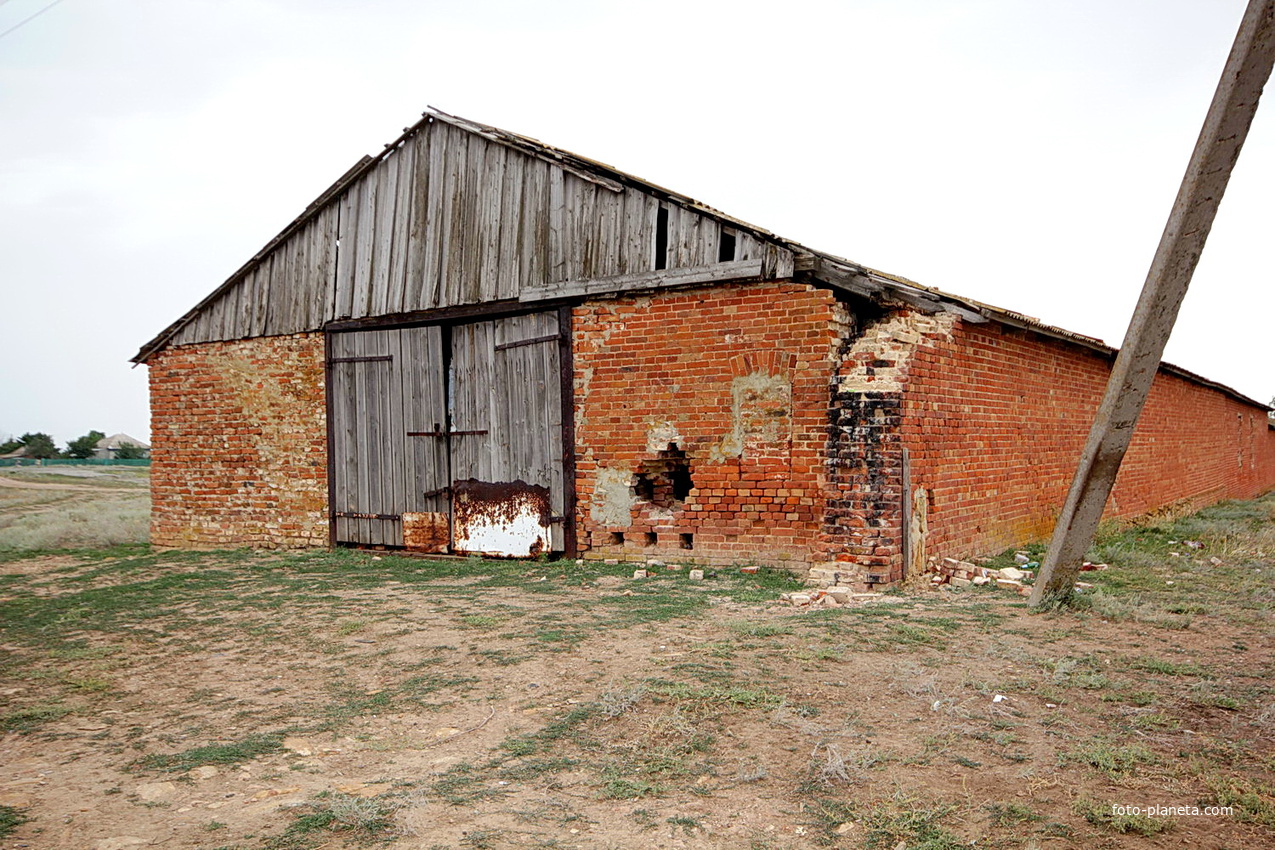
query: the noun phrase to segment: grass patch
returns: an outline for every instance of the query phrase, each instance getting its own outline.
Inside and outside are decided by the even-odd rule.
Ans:
[[[1253,781],[1244,777],[1222,776],[1207,776],[1203,781],[1209,792],[1200,805],[1213,806],[1229,806],[1233,808],[1232,817],[1240,822],[1255,823],[1275,829],[1275,787]]]
[[[1114,805],[1101,803],[1087,798],[1079,798],[1073,805],[1073,810],[1091,824],[1101,827],[1120,834],[1132,834],[1147,837],[1171,830],[1173,825],[1170,821],[1140,814],[1114,814]]]
[[[847,822],[856,822],[863,827],[862,845],[866,848],[894,848],[901,845],[911,850],[956,850],[970,845],[943,828],[942,821],[957,810],[957,805],[940,803],[928,804],[899,792],[893,797],[865,804],[849,803],[831,799],[821,799],[809,806],[817,818],[816,825],[822,828],[826,841],[836,838],[836,827]]]
[[[28,733],[49,722],[57,720],[71,713],[71,708],[55,703],[18,708],[0,715],[0,731],[24,733]]]
[[[251,735],[239,741],[225,744],[210,744],[173,754],[148,754],[132,764],[146,769],[170,772],[182,772],[206,765],[226,765],[249,761],[257,757],[282,751],[282,734],[271,733]]]
[[[1060,755],[1060,763],[1078,763],[1083,764],[1105,775],[1114,781],[1126,778],[1138,771],[1142,766],[1156,764],[1159,760],[1151,750],[1142,744],[1115,746],[1099,740],[1083,745]]]
[[[362,798],[340,793],[323,792],[293,812],[293,821],[281,835],[265,843],[266,850],[303,850],[329,844],[333,832],[359,841],[387,838],[392,833],[394,812],[402,806],[377,798]]]
[[[0,805],[0,838],[7,837],[15,831],[17,827],[29,820],[24,814],[24,810],[6,805]]]

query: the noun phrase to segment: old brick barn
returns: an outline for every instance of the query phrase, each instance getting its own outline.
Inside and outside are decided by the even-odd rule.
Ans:
[[[668,557],[703,564],[765,563],[871,587],[921,571],[928,557],[978,555],[1047,536],[1080,453],[1115,353],[1100,341],[895,277],[794,243],[613,168],[502,130],[432,111],[374,158],[364,158],[219,288],[142,348],[134,360],[149,365],[153,423],[152,542],[171,547],[379,545],[437,552],[531,555],[553,551],[586,558]],[[1108,516],[1130,518],[1170,504],[1253,497],[1275,486],[1275,437],[1264,404],[1167,363],[1161,369],[1108,507]]]

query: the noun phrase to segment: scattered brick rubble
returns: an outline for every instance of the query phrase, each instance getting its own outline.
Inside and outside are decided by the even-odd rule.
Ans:
[[[1031,584],[1035,576],[1034,568],[1040,565],[1025,552],[1018,552],[1015,556],[1016,566],[996,569],[952,558],[944,558],[941,563],[932,560],[927,571],[931,573],[930,584],[936,588],[946,584],[953,587],[986,586],[1011,589],[1023,596],[1030,596]],[[1086,562],[1082,565],[1082,571],[1106,570],[1109,565]],[[1093,584],[1078,581],[1075,586],[1083,590],[1091,589]]]

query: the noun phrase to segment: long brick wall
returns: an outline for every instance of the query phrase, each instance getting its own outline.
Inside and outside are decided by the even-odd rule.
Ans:
[[[908,364],[900,425],[901,444],[910,450],[913,493],[927,524],[926,549],[930,556],[962,556],[992,552],[1049,536],[1075,469],[1109,374],[1111,360],[1081,346],[990,322],[977,325],[957,322],[949,332],[924,334]],[[1157,376],[1106,510],[1109,518],[1134,517],[1177,502],[1197,506],[1228,498],[1250,498],[1275,487],[1275,438],[1263,409],[1217,390],[1162,370]]]
[[[595,301],[573,310],[578,536],[586,557],[662,557],[708,564],[759,562],[805,566],[814,559],[823,527],[828,391],[847,317],[829,292],[789,282],[711,287]]]
[[[188,548],[252,546],[270,548],[327,545],[327,471],[323,336],[319,333],[167,348],[149,361],[152,423],[152,506],[151,539],[155,545]]]

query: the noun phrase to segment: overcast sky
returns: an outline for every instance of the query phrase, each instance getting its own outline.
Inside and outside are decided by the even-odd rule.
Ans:
[[[0,436],[46,430],[61,444],[94,428],[149,438],[145,369],[127,361],[146,342],[224,280],[362,155],[378,151],[429,106],[535,137],[651,180],[806,245],[1119,344],[1245,6],[1244,0],[917,0],[818,2],[399,2],[395,0],[59,0],[0,0],[1,33],[0,69]],[[1259,111],[1165,357],[1265,402],[1275,393],[1271,328],[1275,314],[1275,102]]]

